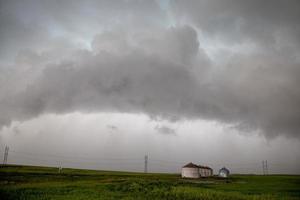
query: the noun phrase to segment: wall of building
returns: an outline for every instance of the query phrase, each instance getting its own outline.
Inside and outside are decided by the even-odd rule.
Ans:
[[[185,178],[183,177],[188,178],[198,178],[200,177],[199,168],[182,168],[182,177]]]
[[[182,177],[189,178],[195,178],[206,177],[213,176],[213,173],[211,169],[201,168],[189,168],[187,167],[185,168],[186,167],[182,168]]]
[[[201,176],[202,177],[206,177],[214,175],[212,174],[212,170],[203,168],[201,168],[200,167],[199,172]]]

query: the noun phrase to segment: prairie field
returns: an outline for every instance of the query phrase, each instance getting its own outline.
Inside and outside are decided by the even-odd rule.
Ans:
[[[0,167],[0,199],[3,200],[66,200],[70,199],[75,200],[81,200],[86,199],[90,200],[133,199],[144,200],[142,199],[156,200],[160,199],[177,200],[226,200],[237,199],[246,200],[251,199],[255,200],[264,199],[276,199],[293,200],[300,199],[300,176],[294,175],[270,175],[266,176],[256,175],[233,175],[227,179],[223,179],[216,177],[204,178],[195,180],[189,179],[182,179],[179,174],[140,173],[120,172],[71,169],[64,169],[58,174],[58,168],[8,165]]]

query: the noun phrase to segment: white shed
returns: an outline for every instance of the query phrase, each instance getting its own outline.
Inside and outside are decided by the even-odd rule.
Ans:
[[[182,167],[182,178],[199,178],[200,176],[199,170],[199,166],[195,164],[191,163],[188,163],[188,164]]]

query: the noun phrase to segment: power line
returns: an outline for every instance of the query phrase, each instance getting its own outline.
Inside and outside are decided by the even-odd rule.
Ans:
[[[136,158],[120,157],[122,158],[102,157],[78,156],[77,155],[73,156],[52,154],[48,154],[27,152],[22,152],[11,150],[6,146],[4,151],[0,151],[1,153],[4,152],[3,165],[7,164],[8,158],[8,152],[10,155],[10,161],[18,160],[19,158],[30,162],[31,161],[35,163],[57,163],[57,166],[67,165],[74,164],[82,166],[102,166],[100,167],[109,166],[117,166],[122,167],[131,166],[135,166],[138,168],[143,162],[144,166],[144,169],[139,168],[146,173],[149,171],[149,161],[150,163],[150,167],[154,169],[159,166],[172,169],[180,169],[181,167],[187,161],[179,161],[171,160],[163,159],[165,160],[157,159],[150,159],[148,155],[143,156],[145,157]],[[261,168],[260,162],[236,163],[232,163],[228,162],[226,163],[204,163],[206,165],[216,168],[221,165],[226,166],[233,170],[244,170],[256,172]],[[269,164],[267,160],[262,160],[262,166],[263,174],[266,175],[269,173]],[[272,166],[280,165],[281,166],[286,166],[286,163],[275,163],[272,163]]]
[[[102,157],[98,157],[82,156],[83,155],[77,156],[65,155],[49,154],[39,153],[25,152],[23,151],[21,152],[13,150],[9,150],[10,153],[23,154],[23,155],[34,156],[51,157],[67,159],[76,159],[93,160],[102,159],[100,160],[117,161],[140,161],[143,159],[139,158],[119,158],[115,157],[115,158]],[[229,162],[231,163],[227,163],[221,162],[223,163],[206,163],[206,165],[210,165],[215,166],[220,165],[239,166],[241,167],[246,166],[250,166],[250,165],[254,166],[258,166],[260,164],[256,162],[242,163],[235,163]],[[174,164],[178,164],[182,165],[183,164],[187,162],[185,161],[179,161],[169,160],[163,159],[165,160],[157,159],[149,159],[149,157],[148,156],[148,161],[151,160],[151,162],[160,162]],[[272,163],[273,166],[273,164],[282,165],[286,165],[286,163]],[[0,151],[0,152],[4,152],[2,151]]]
[[[91,160],[85,161],[76,161],[68,159],[69,158],[63,159],[58,159],[58,160],[54,158],[44,159],[38,158],[32,155],[28,155],[24,154],[18,155],[18,153],[13,152],[13,154],[17,154],[14,156],[21,157],[27,159],[29,158],[31,160],[35,160],[47,162],[52,161],[58,161],[59,163],[64,162],[68,163],[87,164],[85,163],[92,164],[114,164],[118,163],[125,164],[136,164],[141,163],[141,160],[143,159],[139,159],[139,161],[130,161],[130,163],[126,162],[129,160],[103,160],[103,162],[100,158],[101,161],[94,161],[98,159],[96,159],[92,161]]]
[[[167,160],[152,159],[151,159],[149,160],[156,162],[161,162],[173,164],[181,164],[181,166],[184,162],[173,161]]]
[[[72,159],[80,159],[93,160],[97,159],[106,160],[141,160],[141,158],[114,158],[98,157],[93,157],[79,156],[75,156],[65,155],[67,156],[52,154],[43,154],[27,152],[20,152],[12,150],[9,152],[20,154],[35,156],[41,156],[46,157],[44,156],[52,157]]]

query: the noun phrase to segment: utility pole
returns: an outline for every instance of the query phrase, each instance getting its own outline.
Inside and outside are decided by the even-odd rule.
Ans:
[[[268,173],[268,165],[267,160],[263,160],[262,163],[263,171],[263,175],[267,175]]]
[[[61,173],[62,171],[62,162],[60,160],[58,163],[58,173]]]
[[[145,158],[144,163],[144,173],[147,173],[148,171],[148,155],[145,155],[144,160]]]
[[[3,165],[6,165],[7,163],[8,156],[9,148],[8,146],[5,146],[5,150],[4,154]]]

